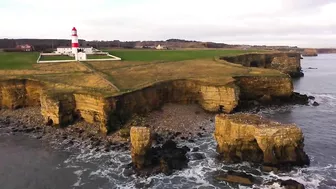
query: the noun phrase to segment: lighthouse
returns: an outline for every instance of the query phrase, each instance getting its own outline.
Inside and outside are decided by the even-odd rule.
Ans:
[[[79,45],[77,31],[78,30],[74,27],[73,26],[72,33],[72,52],[75,56],[76,57],[77,57],[76,54],[77,56]]]

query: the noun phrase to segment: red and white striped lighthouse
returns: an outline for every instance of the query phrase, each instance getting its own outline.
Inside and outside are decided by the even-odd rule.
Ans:
[[[77,31],[75,27],[73,27],[72,32],[72,53],[76,55],[78,51],[79,45]]]

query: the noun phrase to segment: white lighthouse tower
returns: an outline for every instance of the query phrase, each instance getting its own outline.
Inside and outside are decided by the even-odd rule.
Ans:
[[[72,32],[72,52],[77,58],[76,54],[77,56],[79,45],[77,31],[75,27],[73,27]]]

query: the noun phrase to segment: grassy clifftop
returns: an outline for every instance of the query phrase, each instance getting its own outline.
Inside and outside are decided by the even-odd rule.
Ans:
[[[218,85],[224,85],[234,80],[232,76],[285,76],[279,72],[274,70],[255,68],[250,68],[232,64],[223,60],[216,59],[215,57],[251,53],[251,51],[235,50],[190,50],[170,51],[166,50],[162,51],[152,50],[114,50],[109,53],[121,57],[124,61],[114,61],[94,62],[80,63],[82,62],[35,64],[39,53],[0,53],[0,76],[2,80],[17,78],[38,80],[43,82],[52,89],[66,91],[77,91],[103,94],[106,96],[114,95],[135,90],[163,81],[179,79],[192,79],[212,83]]]

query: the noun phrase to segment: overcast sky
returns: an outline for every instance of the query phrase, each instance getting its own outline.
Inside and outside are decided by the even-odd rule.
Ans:
[[[89,40],[164,40],[172,38],[240,44],[292,45],[303,47],[336,47],[336,0],[51,0],[0,0],[0,38],[69,38],[73,26],[77,27],[80,39]]]

